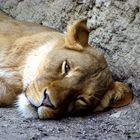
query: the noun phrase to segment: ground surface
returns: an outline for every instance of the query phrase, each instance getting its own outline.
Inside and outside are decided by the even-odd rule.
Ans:
[[[74,118],[70,117],[64,118],[60,120],[47,120],[43,121],[39,120],[26,120],[22,118],[21,117],[18,113],[18,111],[14,108],[0,108],[0,140],[127,140],[140,139],[140,106],[138,102],[138,100],[134,99],[134,101],[128,106],[121,108],[109,111],[103,113],[95,114],[90,116],[82,117],[76,117]]]

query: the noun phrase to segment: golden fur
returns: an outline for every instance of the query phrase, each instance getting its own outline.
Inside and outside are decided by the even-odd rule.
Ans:
[[[68,114],[71,115],[83,115],[97,111],[101,111],[107,108],[120,107],[128,104],[132,99],[132,94],[128,86],[120,82],[114,82],[104,56],[95,49],[89,46],[88,41],[89,32],[86,26],[86,20],[79,21],[68,27],[66,34],[61,33],[49,28],[35,24],[17,21],[7,16],[1,12],[0,15],[0,106],[6,106],[12,104],[18,96],[16,103],[18,107],[18,109],[25,118],[32,118],[49,119],[58,118]]]

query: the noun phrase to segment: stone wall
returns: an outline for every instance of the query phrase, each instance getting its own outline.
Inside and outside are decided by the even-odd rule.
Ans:
[[[112,71],[114,78],[118,80],[123,81],[132,85],[133,89],[137,91],[137,94],[140,90],[140,0],[0,0],[0,9],[1,9],[10,15],[19,20],[23,20],[30,21],[45,25],[64,31],[67,24],[77,19],[88,17],[88,25],[92,30],[90,36],[89,43],[100,50],[104,53]]]

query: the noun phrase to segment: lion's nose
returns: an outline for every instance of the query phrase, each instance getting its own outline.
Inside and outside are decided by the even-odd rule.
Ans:
[[[54,107],[51,101],[47,92],[47,90],[45,90],[44,93],[44,99],[42,104],[44,105],[42,106],[46,106],[49,107],[54,108]]]

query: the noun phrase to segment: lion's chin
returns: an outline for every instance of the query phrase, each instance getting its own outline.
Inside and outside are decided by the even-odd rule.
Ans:
[[[38,108],[38,117],[41,119],[53,119],[54,117],[53,113],[50,112],[52,112],[51,109],[51,108],[43,106],[42,106]]]

